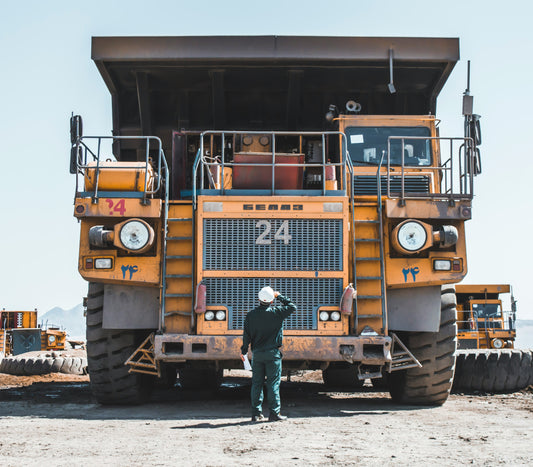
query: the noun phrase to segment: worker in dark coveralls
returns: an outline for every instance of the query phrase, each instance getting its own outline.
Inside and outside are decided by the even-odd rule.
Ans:
[[[280,421],[287,418],[280,414],[280,396],[279,392],[282,368],[282,355],[280,351],[283,337],[283,321],[295,311],[296,307],[290,299],[281,295],[270,287],[264,287],[258,295],[261,304],[246,315],[243,333],[243,344],[241,348],[242,356],[246,355],[250,344],[253,353],[252,366],[252,384],[251,391],[252,421],[256,422],[266,420],[262,413],[263,387],[266,378],[267,399],[270,412],[269,421]],[[277,306],[273,305],[275,298],[279,299],[283,305]]]

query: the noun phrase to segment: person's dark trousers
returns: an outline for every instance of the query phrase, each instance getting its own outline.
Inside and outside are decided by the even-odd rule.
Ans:
[[[279,414],[280,410],[280,396],[279,391],[281,378],[282,364],[282,357],[281,352],[277,349],[273,350],[253,353],[252,366],[252,383],[251,394],[252,416],[262,414],[263,390],[263,385],[266,384],[268,406],[271,413]]]

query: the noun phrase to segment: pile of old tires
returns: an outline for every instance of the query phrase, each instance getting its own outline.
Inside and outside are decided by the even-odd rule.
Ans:
[[[79,375],[87,374],[87,359],[85,356],[73,355],[62,352],[31,352],[15,356],[10,356],[3,358],[0,362],[0,373],[9,374],[19,376],[40,375],[52,373],[61,373]]]
[[[481,349],[477,350],[458,350],[456,356],[456,366],[453,387],[454,391],[470,392],[475,391],[498,393],[512,392],[523,389],[533,384],[533,350],[511,349]]]

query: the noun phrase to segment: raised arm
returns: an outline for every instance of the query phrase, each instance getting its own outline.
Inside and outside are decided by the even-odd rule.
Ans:
[[[296,311],[296,306],[291,300],[291,299],[282,295],[278,292],[275,292],[274,294],[276,298],[277,298],[281,301],[282,305],[277,307],[279,313],[282,315],[283,319],[285,319],[291,315],[292,313]]]

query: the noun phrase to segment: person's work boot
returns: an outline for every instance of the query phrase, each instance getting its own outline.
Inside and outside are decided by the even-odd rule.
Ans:
[[[278,413],[273,413],[272,411],[269,416],[269,421],[283,421],[287,419],[287,417],[282,415]]]
[[[258,414],[260,415],[253,415],[251,419],[252,422],[262,422],[266,420],[266,419],[263,414]]]

